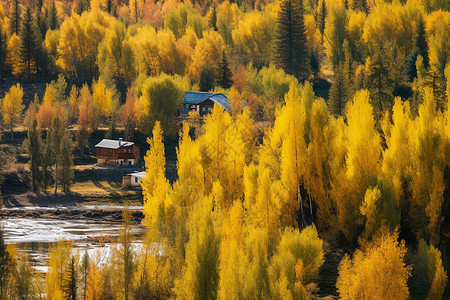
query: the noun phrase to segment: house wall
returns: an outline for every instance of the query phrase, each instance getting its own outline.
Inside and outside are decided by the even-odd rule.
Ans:
[[[214,102],[209,99],[206,99],[206,100],[198,104],[185,105],[185,109],[188,111],[190,111],[194,110],[198,112],[200,116],[203,116],[207,114],[211,113],[214,105]]]
[[[105,165],[122,166],[120,165],[127,166],[132,166],[136,164],[139,160],[140,155],[140,151],[139,147],[133,144],[133,145],[125,147],[121,147],[118,149],[113,149],[97,147],[97,164]]]
[[[126,175],[124,176],[123,177],[122,186],[125,187],[140,187],[141,182],[141,178],[134,176],[130,175]]]

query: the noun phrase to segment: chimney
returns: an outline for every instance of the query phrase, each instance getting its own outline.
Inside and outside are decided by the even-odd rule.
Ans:
[[[123,140],[122,138],[119,138],[119,147],[121,147]]]

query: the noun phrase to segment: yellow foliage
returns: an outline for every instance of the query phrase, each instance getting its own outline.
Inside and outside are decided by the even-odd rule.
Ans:
[[[427,249],[428,263],[428,275],[431,285],[430,289],[428,293],[427,299],[442,299],[443,294],[448,280],[447,274],[443,266],[443,264],[440,251],[434,247],[430,245]]]
[[[192,61],[189,68],[189,74],[191,79],[195,81],[199,81],[200,69],[205,65],[212,66],[216,65],[218,61],[222,56],[223,51],[225,46],[223,39],[221,35],[214,31],[209,31],[204,33],[204,36],[197,43],[191,58]]]
[[[383,157],[382,172],[389,177],[393,184],[397,203],[404,205],[404,203],[400,203],[405,192],[403,186],[404,186],[404,182],[411,174],[412,153],[410,136],[411,118],[410,107],[409,102],[403,102],[400,98],[396,98],[395,101],[392,118],[393,124],[389,132],[389,136],[385,136],[387,147],[383,153]]]
[[[438,10],[428,15],[426,19],[426,31],[428,39],[429,51],[430,65],[434,65],[441,73],[443,75],[450,52],[450,12],[446,11]]]
[[[308,192],[317,206],[316,217],[316,223],[321,232],[328,232],[331,236],[336,228],[335,209],[329,194],[331,187],[331,162],[330,157],[337,155],[333,146],[336,138],[336,122],[331,116],[323,99],[315,100],[312,106],[310,120],[310,127],[309,144],[307,150],[307,154],[305,183]]]
[[[98,81],[94,81],[92,87],[92,108],[93,114],[94,128],[97,128],[102,118],[110,120],[116,112],[118,108],[118,102],[112,90],[106,86],[106,83],[101,76]]]
[[[407,282],[411,274],[411,267],[405,265],[404,258],[407,250],[404,241],[398,243],[398,232],[390,233],[385,228],[380,230],[377,238],[364,250],[357,250],[351,259],[347,254],[339,264],[339,276],[336,284],[339,294],[342,299],[409,299],[409,292]]]
[[[258,169],[252,164],[244,169],[246,191],[244,204],[247,210],[247,224],[254,227],[258,227],[266,229],[269,236],[271,246],[272,245],[276,245],[280,237],[281,231],[280,211],[283,199],[283,188],[280,181],[272,181],[270,178],[270,173],[269,169],[260,165]]]
[[[10,38],[7,45],[7,62],[10,67],[11,67],[13,76],[17,76],[20,75],[26,72],[26,67],[22,62],[20,55],[20,37],[14,33]]]
[[[271,44],[275,29],[275,18],[268,13],[263,12],[261,13],[256,11],[245,14],[243,18],[232,32],[233,44],[244,53],[254,65],[259,67],[268,64],[272,49]]]
[[[314,226],[309,226],[300,232],[298,229],[287,228],[282,235],[281,241],[278,246],[276,254],[272,257],[270,269],[270,277],[272,296],[283,299],[284,295],[289,295],[288,298],[297,299],[307,299],[304,285],[317,277],[320,268],[324,262],[323,255],[323,242],[318,236],[317,231]]]
[[[60,240],[50,248],[49,255],[49,260],[47,261],[47,265],[50,269],[46,277],[46,291],[47,299],[54,300],[58,300],[63,298],[63,281],[67,266],[69,261],[71,257],[72,246],[72,242],[68,241]]]
[[[276,119],[274,128],[281,134],[283,142],[282,146],[281,167],[281,177],[286,193],[284,201],[281,208],[282,220],[282,224],[286,226],[296,226],[295,213],[300,207],[302,201],[300,193],[300,186],[303,175],[305,171],[306,157],[306,146],[304,136],[306,112],[302,108],[300,101],[300,95],[298,90],[292,83],[289,91],[285,97],[286,106],[282,110],[280,114]]]
[[[438,229],[440,225],[442,212],[443,194],[445,187],[442,162],[443,161],[442,140],[439,129],[442,125],[443,119],[437,115],[436,108],[436,102],[431,89],[425,87],[424,103],[419,106],[419,115],[415,120],[410,130],[412,138],[413,167],[414,171],[412,175],[412,194],[410,214],[413,226],[417,226],[417,234],[422,237],[431,237],[431,243],[435,245],[439,243],[439,233]],[[424,218],[423,211],[426,211],[426,218]]]
[[[1,109],[3,121],[10,130],[12,132],[14,124],[18,122],[24,108],[24,106],[22,103],[23,94],[23,90],[19,83],[12,86],[9,91],[5,95],[1,104]]]
[[[143,191],[144,201],[144,213],[145,217],[142,222],[146,227],[155,228],[152,226],[158,226],[158,222],[160,221],[161,213],[164,213],[164,203],[166,199],[168,188],[168,183],[165,177],[165,154],[164,145],[162,139],[162,132],[159,121],[157,121],[154,126],[152,138],[147,140],[150,146],[150,148],[144,158],[147,172],[147,176],[143,178],[141,183]]]
[[[351,178],[357,178],[361,176],[365,179],[370,175],[377,174],[378,164],[381,153],[380,138],[375,128],[375,121],[373,117],[373,109],[369,102],[369,94],[367,90],[357,92],[349,106],[347,112],[347,121],[348,125],[347,130],[348,137],[347,154],[347,175]]]
[[[212,299],[216,297],[219,280],[219,256],[220,236],[215,226],[216,218],[216,213],[212,211],[213,204],[211,197],[204,197],[195,204],[193,211],[190,217],[189,228],[189,240],[186,246],[186,267],[184,268],[182,277],[175,282],[175,291],[178,299]]]
[[[177,161],[178,179],[176,185],[178,187],[176,201],[184,207],[191,207],[198,198],[198,195],[203,195],[203,178],[204,180],[203,170],[200,163],[200,156],[198,144],[193,142],[189,135],[189,131],[190,129],[188,124],[184,122],[182,131],[180,133],[180,139],[179,146],[177,150]]]
[[[238,199],[243,195],[243,176],[242,171],[245,164],[245,145],[242,140],[242,136],[231,119],[229,113],[224,111],[219,105],[215,105],[211,114],[205,118],[204,133],[199,139],[200,147],[201,162],[205,176],[204,185],[205,183],[205,193],[207,194],[211,191],[213,183],[218,179],[224,190],[224,196],[225,202],[221,208],[230,207],[233,200]]]
[[[242,205],[239,201],[235,201],[229,213],[225,213],[224,219],[222,225],[222,240],[220,250],[220,269],[219,278],[220,276],[218,295],[218,299],[242,299],[243,295],[243,289],[242,284],[245,280],[245,276],[247,268],[247,264],[246,257],[244,253],[244,232],[243,234],[244,214]]]

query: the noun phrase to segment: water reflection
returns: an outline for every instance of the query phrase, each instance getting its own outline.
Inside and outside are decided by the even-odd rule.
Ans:
[[[118,235],[121,227],[121,223],[101,222],[89,220],[70,220],[9,218],[5,218],[0,222],[3,229],[5,244],[15,244],[18,251],[23,251],[28,253],[33,267],[40,272],[46,272],[47,268],[45,267],[48,256],[48,250],[52,243],[62,239],[73,241],[73,254],[78,254],[81,256],[86,252],[92,257],[97,255],[103,257],[106,261],[110,255],[112,246],[110,242],[115,240]],[[145,229],[142,225],[133,225],[131,231],[134,236],[134,241],[135,247],[141,247],[143,237]]]

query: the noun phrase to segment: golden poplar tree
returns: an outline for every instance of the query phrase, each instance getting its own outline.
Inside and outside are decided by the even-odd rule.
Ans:
[[[363,223],[363,219],[359,209],[363,202],[365,193],[369,183],[369,179],[378,174],[381,151],[380,138],[378,133],[375,128],[375,121],[373,117],[373,109],[369,102],[369,94],[367,90],[362,90],[357,92],[347,109],[347,122],[348,126],[344,129],[346,137],[343,143],[345,150],[345,164],[340,172],[334,176],[332,193],[332,198],[336,204],[339,228],[347,240],[355,242],[360,229],[359,226]]]
[[[292,226],[297,224],[296,213],[301,208],[302,216],[301,224],[305,224],[305,219],[303,200],[300,191],[303,175],[305,171],[306,157],[306,144],[304,139],[305,121],[305,111],[302,110],[299,91],[292,83],[289,90],[285,97],[286,106],[282,110],[281,114],[277,118],[275,124],[276,131],[281,134],[282,138],[281,169],[281,179],[286,192],[284,200],[281,207],[282,223],[287,226]]]
[[[429,238],[433,245],[439,244],[442,207],[444,199],[443,194],[445,187],[442,162],[443,160],[442,146],[443,138],[440,133],[439,129],[442,125],[443,119],[439,117],[436,108],[436,102],[431,88],[425,88],[424,103],[419,106],[419,115],[416,119],[411,129],[411,133],[413,141],[412,149],[414,160],[413,164],[414,170],[412,177],[412,194],[410,216],[414,226],[417,230],[419,237]],[[426,215],[422,214],[425,209]]]
[[[212,211],[212,197],[204,197],[195,204],[189,223],[189,241],[186,245],[186,264],[181,278],[175,282],[175,292],[178,299],[215,299],[217,296],[217,291],[219,280],[219,258],[220,236],[216,226],[216,213]]]
[[[165,177],[165,165],[166,163],[162,132],[159,122],[157,120],[152,132],[152,139],[148,138],[147,141],[149,143],[150,147],[144,158],[147,175],[142,180],[141,184],[143,189],[144,203],[144,213],[145,217],[142,223],[149,228],[159,228],[159,216],[160,212],[163,213],[164,209],[164,203],[166,196],[168,185],[167,179]]]
[[[3,121],[9,129],[11,134],[11,138],[13,138],[13,131],[14,125],[18,122],[24,108],[23,101],[22,103],[23,95],[23,90],[19,83],[16,85],[12,86],[8,92],[5,95],[2,101],[1,109]]]
[[[411,266],[407,266],[404,260],[407,250],[406,246],[404,241],[398,242],[398,232],[390,233],[388,229],[382,228],[372,243],[368,245],[365,250],[357,250],[353,255],[353,259],[346,255],[339,265],[339,276],[336,284],[339,294],[342,299],[409,299],[409,292],[407,281],[411,274]]]

